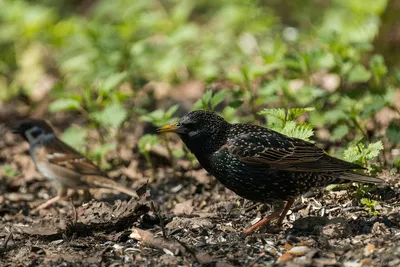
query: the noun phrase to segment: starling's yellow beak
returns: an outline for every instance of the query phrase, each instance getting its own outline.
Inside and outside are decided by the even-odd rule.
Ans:
[[[179,124],[178,126],[178,122],[170,124],[169,124],[157,129],[158,132],[169,132],[178,133],[180,129]]]

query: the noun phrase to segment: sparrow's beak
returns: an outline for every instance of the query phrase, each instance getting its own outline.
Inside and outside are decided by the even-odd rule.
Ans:
[[[175,123],[169,124],[157,129],[158,132],[168,132],[179,133],[182,129],[179,125],[179,123],[177,122]]]

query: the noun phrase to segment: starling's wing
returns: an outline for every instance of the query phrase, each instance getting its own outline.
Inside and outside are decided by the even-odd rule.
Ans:
[[[327,154],[320,148],[309,142],[295,138],[291,138],[273,131],[263,128],[263,132],[249,133],[244,133],[229,139],[227,144],[222,149],[227,149],[231,155],[235,157],[244,163],[255,167],[285,171],[302,172],[338,172],[338,178],[354,181],[375,183],[382,182],[380,179],[352,172],[354,169],[365,169],[358,165],[351,163],[332,157]]]
[[[96,175],[105,176],[105,174],[92,162],[80,153],[73,148],[68,145],[57,138],[55,138],[44,144],[45,146],[47,157],[48,162],[55,165],[69,169],[83,175]]]
[[[309,142],[295,138],[291,138],[273,131],[268,131],[263,134],[257,133],[255,134],[247,133],[236,136],[235,138],[229,139],[227,147],[230,153],[244,163],[262,165],[270,169],[293,171],[313,172],[330,171],[342,171],[358,169],[363,169],[363,167],[334,158],[328,155],[320,148]]]

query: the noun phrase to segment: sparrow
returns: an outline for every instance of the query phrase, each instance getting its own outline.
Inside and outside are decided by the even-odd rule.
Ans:
[[[277,225],[281,224],[294,202],[296,197],[308,191],[313,187],[322,187],[333,183],[358,182],[379,184],[385,182],[381,179],[353,171],[364,167],[332,157],[314,144],[297,138],[290,137],[261,126],[248,124],[231,124],[213,112],[199,110],[191,112],[182,117],[179,122],[167,125],[158,129],[159,132],[172,132],[178,134],[187,147],[196,157],[201,165],[205,169],[224,185],[241,197],[254,201],[269,204],[272,208],[272,213],[243,232],[248,234],[269,221],[278,219]]]
[[[137,198],[137,193],[112,180],[97,167],[94,163],[70,146],[59,139],[52,128],[46,121],[38,119],[27,119],[22,121],[13,129],[13,133],[21,136],[30,144],[30,155],[38,171],[46,178],[56,185],[58,195],[39,206],[35,210],[44,209],[63,198],[69,197],[68,193],[68,189],[74,189],[72,190],[83,189],[87,195],[90,188],[106,188],[116,190],[132,197]]]

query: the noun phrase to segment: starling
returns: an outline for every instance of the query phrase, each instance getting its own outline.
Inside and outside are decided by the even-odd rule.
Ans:
[[[273,207],[271,213],[260,221],[244,231],[246,235],[271,220],[279,219],[276,224],[280,225],[293,204],[296,197],[308,191],[313,187],[323,187],[333,183],[355,182],[372,183],[383,183],[383,180],[355,172],[356,169],[364,169],[363,167],[330,156],[314,144],[297,138],[292,138],[261,126],[246,124],[231,124],[213,112],[199,110],[188,113],[176,123],[167,125],[158,129],[159,132],[176,132],[189,149],[196,157],[201,165],[205,169],[226,187],[245,199],[268,204]]]

